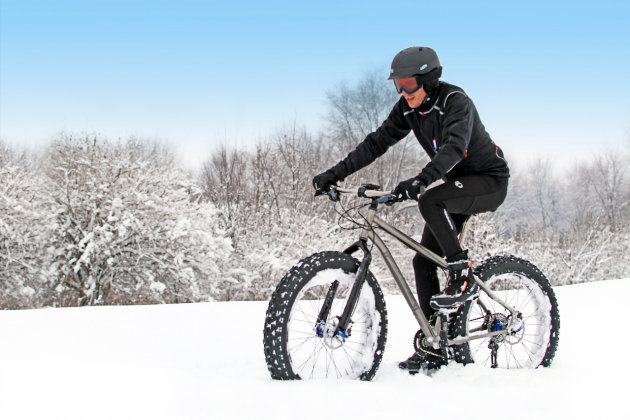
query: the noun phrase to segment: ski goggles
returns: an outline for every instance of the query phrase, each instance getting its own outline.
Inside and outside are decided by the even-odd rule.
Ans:
[[[394,84],[397,91],[400,95],[404,90],[407,94],[411,94],[419,90],[423,85],[418,82],[418,78],[414,77],[403,78],[393,79]]]

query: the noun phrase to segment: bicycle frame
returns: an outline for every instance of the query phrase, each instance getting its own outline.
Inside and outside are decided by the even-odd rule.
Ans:
[[[378,198],[389,195],[389,192],[366,189],[362,187],[359,191],[359,196],[372,199],[359,240],[345,250],[344,253],[352,254],[359,250],[364,251],[364,258],[358,271],[356,279],[338,328],[344,332],[356,303],[360,289],[363,285],[368,266],[371,261],[371,254],[367,245],[368,241],[372,242],[380,252],[398,287],[405,299],[427,340],[436,348],[438,341],[441,347],[459,345],[474,340],[506,334],[506,330],[473,335],[452,339],[447,339],[447,322],[441,322],[441,328],[433,329],[424,314],[389,249],[374,229],[379,228],[409,248],[415,251],[443,268],[447,268],[446,260],[428,249],[412,238],[391,225],[376,215],[379,202]],[[487,295],[512,313],[515,320],[519,312],[503,301],[475,275],[474,280]],[[344,193],[357,193],[356,189],[348,189],[337,187],[336,191]]]

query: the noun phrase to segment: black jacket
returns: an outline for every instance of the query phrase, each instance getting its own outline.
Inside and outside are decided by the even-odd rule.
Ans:
[[[491,139],[480,120],[478,113],[472,101],[460,87],[441,82],[419,108],[411,109],[402,95],[388,117],[376,131],[370,134],[343,160],[331,169],[340,180],[371,163],[386,152],[388,148],[402,139],[412,131],[431,160],[417,176],[427,185],[439,179],[450,179],[473,174],[484,174],[502,177],[509,177],[509,170],[502,151]]]

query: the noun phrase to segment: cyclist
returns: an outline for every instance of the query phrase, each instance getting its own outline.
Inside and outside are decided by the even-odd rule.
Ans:
[[[429,320],[436,310],[450,310],[478,296],[478,287],[471,279],[471,264],[467,250],[462,249],[458,237],[467,219],[473,214],[496,210],[505,198],[508,186],[509,170],[502,151],[491,139],[483,125],[472,101],[461,88],[441,81],[442,67],[435,51],[427,47],[410,47],[399,52],[393,59],[389,76],[401,97],[380,127],[369,135],[340,162],[326,171],[314,177],[315,196],[326,193],[331,186],[371,163],[412,131],[431,161],[413,178],[401,182],[391,191],[401,199],[417,200],[425,223],[421,244],[446,258],[449,272],[447,285],[441,294],[436,264],[417,254],[413,262],[419,305]],[[415,372],[431,363],[440,364],[439,360],[433,360],[424,353],[415,352],[410,358],[398,365],[402,369]],[[445,182],[428,190],[427,187],[440,179]]]

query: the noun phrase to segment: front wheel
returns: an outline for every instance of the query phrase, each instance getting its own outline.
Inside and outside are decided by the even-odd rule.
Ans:
[[[560,319],[557,301],[549,282],[541,271],[530,262],[511,256],[499,256],[484,261],[480,266],[475,268],[475,274],[502,300],[517,310],[522,318],[516,322],[517,327],[508,332],[507,326],[515,324],[511,313],[481,290],[478,300],[468,302],[459,309],[455,316],[455,336],[465,337],[505,330],[506,334],[498,335],[492,338],[474,340],[462,346],[462,361],[479,363],[493,367],[514,368],[533,368],[550,365],[557,349],[559,338]]]
[[[315,254],[302,260],[287,272],[272,295],[266,315],[264,330],[264,349],[267,365],[273,379],[358,378],[364,380],[372,379],[382,359],[387,335],[387,315],[383,293],[371,272],[368,272],[349,326],[344,337],[335,334],[337,324],[342,314],[360,262],[345,253],[329,251]],[[331,303],[325,321],[318,324],[318,319],[326,302]]]

